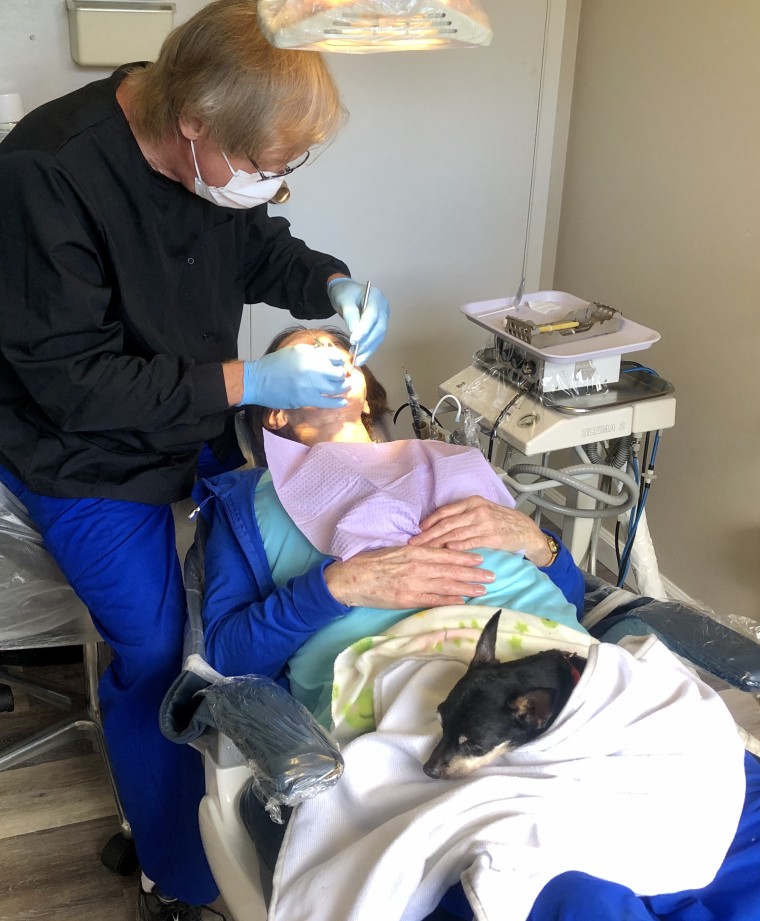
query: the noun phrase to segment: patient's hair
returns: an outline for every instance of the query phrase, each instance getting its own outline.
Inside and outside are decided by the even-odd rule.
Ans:
[[[361,369],[366,382],[368,413],[362,413],[361,419],[371,438],[377,434],[375,429],[381,427],[383,421],[390,412],[386,390],[367,366],[363,365]],[[244,411],[246,427],[252,438],[252,452],[258,463],[264,464],[263,435],[264,421],[271,408],[254,405],[247,405]],[[337,346],[349,352],[351,345],[349,337],[340,327],[325,326],[312,330],[316,336],[320,333],[327,334]],[[270,354],[278,350],[284,341],[294,334],[308,328],[302,325],[294,325],[282,330],[270,343],[263,354]],[[283,437],[287,437],[286,433],[279,432]]]

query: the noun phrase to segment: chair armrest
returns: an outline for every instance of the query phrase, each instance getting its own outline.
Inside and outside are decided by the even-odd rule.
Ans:
[[[252,770],[255,792],[273,819],[279,822],[279,806],[292,806],[319,793],[336,782],[342,773],[343,759],[337,744],[315,720],[306,708],[272,679],[254,675],[217,680],[202,692],[219,730],[231,739],[244,756]]]
[[[653,633],[672,651],[697,667],[721,679],[736,689],[757,692],[760,688],[760,645],[750,637],[735,630],[717,620],[707,612],[672,600],[658,600],[643,596],[624,597],[622,603],[589,630],[599,640],[615,642],[626,634],[639,635]],[[585,610],[587,614],[616,591],[616,587],[593,575],[585,574]]]
[[[637,620],[645,625],[675,653],[705,671],[721,679],[738,690],[760,692],[760,644],[717,621],[708,615],[693,608],[671,602],[654,602],[639,607],[629,614],[622,615],[619,619],[621,623]]]
[[[233,742],[251,769],[253,790],[275,822],[280,820],[280,806],[294,806],[337,782],[342,773],[343,759],[337,744],[304,707],[283,688],[269,678],[253,675],[221,679],[211,683],[186,669],[173,684],[163,701],[160,714],[161,731],[169,740],[179,743],[195,742],[208,728],[218,730]]]

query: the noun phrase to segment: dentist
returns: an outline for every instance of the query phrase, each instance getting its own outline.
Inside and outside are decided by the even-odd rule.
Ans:
[[[320,54],[273,49],[258,30],[254,2],[217,0],[170,34],[155,63],[131,65],[29,113],[0,145],[0,249],[0,480],[26,504],[46,543],[115,656],[99,687],[108,747],[143,873],[136,917],[142,921],[197,921],[218,893],[204,856],[196,817],[204,780],[198,753],[165,740],[158,727],[159,702],[180,668],[185,602],[170,504],[189,495],[200,459],[235,466],[230,427],[237,405],[249,403],[286,407],[342,405],[348,387],[342,353],[297,345],[252,362],[237,360],[236,342],[244,304],[268,303],[301,318],[344,317],[362,364],[384,338],[388,303],[377,288],[360,316],[364,285],[350,279],[346,265],[292,237],[286,219],[270,216],[266,203],[284,195],[286,178],[307,161],[310,149],[333,138],[344,121],[337,89]]]

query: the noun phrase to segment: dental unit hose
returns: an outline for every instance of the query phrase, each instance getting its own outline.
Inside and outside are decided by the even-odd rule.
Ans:
[[[618,586],[624,585],[630,566],[633,566],[639,592],[653,597],[662,599],[667,597],[660,575],[653,544],[646,519],[645,505],[655,476],[654,472],[657,453],[662,432],[655,432],[651,453],[647,461],[649,436],[644,450],[645,468],[640,477],[639,499],[635,509],[627,515],[621,514],[618,520],[620,528],[627,528],[627,537],[620,559]],[[634,470],[638,476],[638,464],[634,456]]]
[[[542,509],[564,516],[592,518],[618,517],[635,506],[639,497],[639,487],[630,475],[619,468],[600,464],[577,465],[560,469],[554,469],[540,465],[526,464],[516,464],[501,476],[502,481],[519,496],[517,506],[527,501]],[[536,494],[561,484],[567,486],[601,503],[605,506],[593,509],[580,509],[558,504]],[[598,489],[583,481],[580,477],[596,477],[602,475],[618,481],[624,486],[619,494],[611,494]],[[514,478],[522,474],[548,478],[525,484]]]

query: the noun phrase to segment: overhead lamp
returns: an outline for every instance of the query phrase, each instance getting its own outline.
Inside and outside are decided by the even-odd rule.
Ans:
[[[261,27],[271,44],[280,48],[355,53],[485,46],[491,43],[492,33],[488,17],[477,0],[258,0],[257,8]]]

